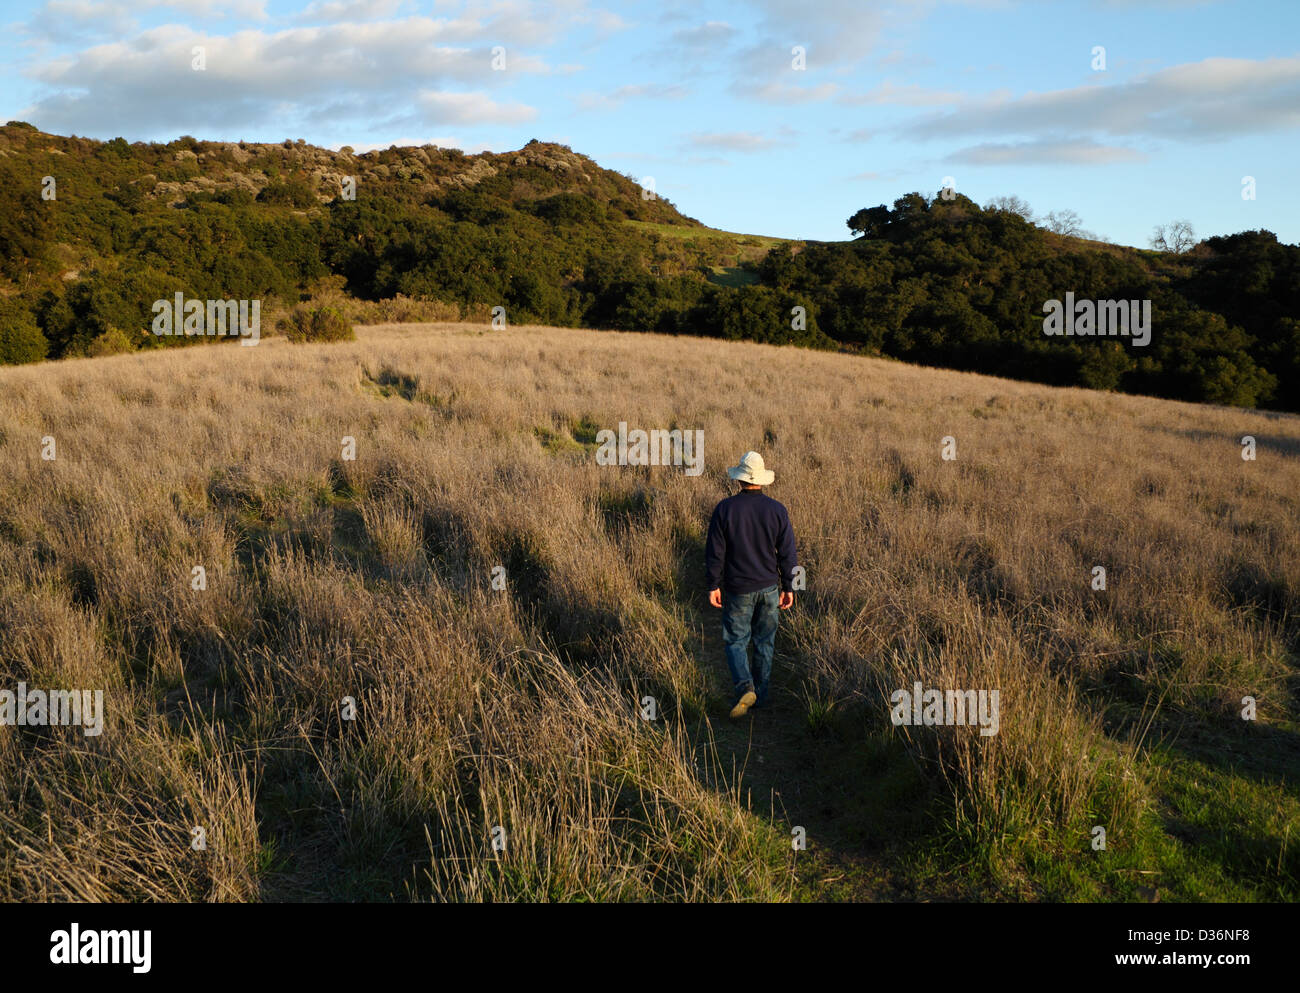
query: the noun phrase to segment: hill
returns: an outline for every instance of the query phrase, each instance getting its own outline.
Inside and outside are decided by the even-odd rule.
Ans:
[[[188,136],[163,144],[49,135],[18,121],[0,130],[0,363],[161,346],[147,336],[153,302],[180,292],[191,298],[259,299],[270,318],[303,298],[339,304],[359,319],[486,315],[493,306],[506,306],[512,321],[545,320],[572,325],[604,317],[619,323],[630,286],[648,286],[661,296],[749,281],[746,272],[778,239],[716,231],[680,214],[668,200],[562,145],[533,141],[515,152],[470,154],[433,146],[334,151],[288,140],[280,144],[200,141]]]
[[[102,730],[0,724],[0,898],[28,900],[736,899],[1296,900],[1300,849],[1289,836],[1300,817],[1300,418],[1028,384],[865,357],[745,343],[559,329],[451,324],[363,329],[355,343],[194,348],[0,369],[0,689],[103,691]],[[808,581],[779,634],[776,708],[731,725],[715,614],[701,592],[704,526],[738,454],[758,447],[777,474],[771,493],[789,507]],[[703,431],[703,472],[596,463],[597,431],[628,427]],[[961,726],[895,726],[890,698],[915,686],[1001,693],[997,734]]]
[[[1055,234],[994,203],[983,208],[951,190],[901,196],[893,204],[845,211],[853,242],[796,242],[718,231],[680,214],[671,203],[562,145],[534,141],[514,152],[472,155],[429,146],[356,153],[316,148],[302,143],[203,142],[187,136],[165,145],[57,137],[11,121],[0,139],[0,363],[191,344],[185,337],[160,340],[149,334],[153,302],[172,298],[258,300],[272,328],[279,313],[305,300],[332,305],[357,322],[487,318],[497,313],[510,321],[698,335],[857,351],[1030,380],[1238,406],[1300,410],[1300,249],[1263,230],[1207,238],[1186,253],[1144,251]],[[1094,310],[1050,336],[1044,315],[1065,302]]]

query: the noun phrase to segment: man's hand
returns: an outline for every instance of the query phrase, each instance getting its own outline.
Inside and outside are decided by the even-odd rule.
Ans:
[[[709,592],[709,602],[714,608],[722,608],[722,596],[720,588],[715,588]]]
[[[784,591],[780,593],[779,606],[781,610],[786,610],[791,608],[794,602],[794,592]]]

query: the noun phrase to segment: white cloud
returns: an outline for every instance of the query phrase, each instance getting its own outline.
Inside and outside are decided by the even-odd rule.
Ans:
[[[703,54],[720,51],[739,35],[739,31],[727,23],[719,21],[709,21],[704,24],[689,28],[678,29],[670,34],[670,45],[683,52],[693,54]]]
[[[491,46],[497,37],[469,38],[462,23],[413,17],[395,21],[293,28],[271,33],[248,29],[224,37],[173,25],[150,29],[129,40],[101,45],[38,66],[29,73],[55,91],[24,111],[24,116],[45,129],[65,133],[150,133],[204,130],[227,126],[254,127],[281,120],[294,127],[298,120],[340,119],[349,114],[365,117],[369,123],[411,112],[411,93],[451,87],[502,85],[518,74],[551,71],[537,56],[507,52],[507,73],[491,70]],[[423,108],[438,115],[432,120],[471,123],[464,115],[479,108],[489,122],[526,119],[522,105],[503,105],[453,92],[443,102],[425,96]],[[192,47],[205,47],[206,70],[193,71]]]
[[[316,0],[295,17],[297,21],[307,23],[372,20],[392,16],[410,4],[410,0]]]
[[[622,86],[607,94],[588,92],[580,94],[574,98],[580,108],[586,110],[611,110],[617,108],[630,99],[680,100],[689,94],[689,89],[679,84],[632,84]]]
[[[1203,141],[1207,139],[1293,129],[1300,125],[1300,57],[1264,59],[1213,58],[1168,68],[1130,81],[1108,85],[1091,85],[1016,98],[968,102],[957,110],[917,122],[904,130],[916,138],[937,138],[955,135],[1016,135],[1105,134],[1119,136],[1148,136]]]
[[[759,134],[750,132],[698,132],[689,136],[688,142],[692,147],[710,149],[721,149],[745,152],[757,151],[776,145],[775,141]]]
[[[617,33],[630,29],[634,25],[615,12],[603,10],[581,11],[574,16],[574,23],[592,26],[596,40],[601,41]]]
[[[824,83],[812,85],[799,85],[781,81],[772,81],[761,83],[746,81],[736,81],[730,88],[733,94],[767,103],[775,104],[792,105],[822,101],[834,96],[840,89],[836,83]]]
[[[91,0],[52,0],[40,8],[29,21],[21,25],[22,32],[42,42],[61,44],[75,43],[98,37],[121,35],[131,30],[135,23],[130,6],[124,3],[98,3]]]
[[[837,102],[847,105],[868,105],[937,106],[959,104],[965,100],[964,94],[955,91],[937,90],[924,87],[914,84],[896,85],[891,81],[887,81],[872,89],[858,93],[847,93],[840,96]]]
[[[790,49],[797,44],[806,48],[809,68],[856,62],[878,47],[886,15],[883,5],[856,0],[819,0],[815,4],[804,0],[746,0],[759,13],[758,32],[764,41],[746,53],[745,61],[762,60],[765,49],[780,48],[788,65]]]
[[[483,92],[447,92],[425,91],[418,95],[416,102],[424,118],[430,123],[443,124],[517,124],[534,119],[537,115],[536,109],[521,103],[502,104],[494,101]]]
[[[266,0],[47,0],[20,29],[38,42],[64,44],[102,38],[124,36],[136,28],[138,15],[150,11],[165,11],[186,16],[195,20],[218,20],[237,18],[247,21],[263,22],[269,19],[265,9]]]
[[[1147,156],[1142,152],[1129,148],[1101,144],[1089,139],[1072,140],[1037,140],[1014,143],[984,143],[959,150],[946,158],[948,162],[970,165],[1077,164],[1098,165],[1125,162],[1145,161]]]

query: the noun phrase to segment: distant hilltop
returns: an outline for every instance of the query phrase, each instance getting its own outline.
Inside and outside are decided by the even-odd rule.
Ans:
[[[632,177],[604,168],[565,145],[534,139],[515,152],[467,154],[459,149],[436,146],[395,146],[358,153],[346,145],[335,151],[288,138],[280,143],[209,141],[183,136],[169,143],[129,142],[120,137],[107,141],[45,133],[24,122],[11,121],[0,130],[0,158],[43,154],[128,160],[145,170],[126,180],[145,197],[174,206],[184,203],[191,194],[243,190],[256,197],[288,175],[301,184],[322,204],[342,196],[346,179],[402,184],[408,195],[430,195],[451,189],[468,189],[495,178],[495,189],[512,202],[524,201],[541,192],[579,192],[614,207],[629,219],[701,227],[698,221],[683,216],[662,196],[647,197]],[[539,184],[534,173],[542,169],[551,181]]]

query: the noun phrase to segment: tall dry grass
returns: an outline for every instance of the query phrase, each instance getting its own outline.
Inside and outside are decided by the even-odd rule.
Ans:
[[[206,347],[0,370],[0,686],[104,688],[110,704],[104,733],[0,727],[0,897],[11,899],[785,899],[794,892],[788,838],[748,810],[739,788],[691,732],[720,696],[720,659],[701,665],[701,546],[710,508],[729,491],[723,469],[750,447],[764,452],[795,525],[809,586],[783,627],[780,664],[815,694],[844,703],[873,735],[894,737],[945,790],[950,828],[995,863],[1012,837],[1058,846],[1103,821],[1121,841],[1150,811],[1140,743],[1163,713],[1189,713],[1250,745],[1254,728],[1236,716],[1243,694],[1258,698],[1262,726],[1295,719],[1294,660],[1300,592],[1300,425],[1297,418],[1028,385],[877,360],[713,341],[552,329],[445,326],[364,328],[355,344]],[[928,687],[1000,689],[1001,731],[990,738],[966,728],[891,728],[887,695],[918,680]],[[622,421],[633,427],[704,429],[706,472],[595,465],[590,432]],[[661,720],[639,719],[642,696],[657,697]],[[1258,438],[1259,459],[1241,460],[1241,435]],[[1106,566],[1107,590],[1090,588],[1093,566]],[[942,437],[956,438],[957,460],[940,459]],[[41,461],[42,437],[54,436],[58,458]],[[207,590],[191,589],[193,567],[205,568]],[[193,828],[206,829],[206,851],[191,848]],[[355,438],[356,460],[342,459],[343,437]]]

